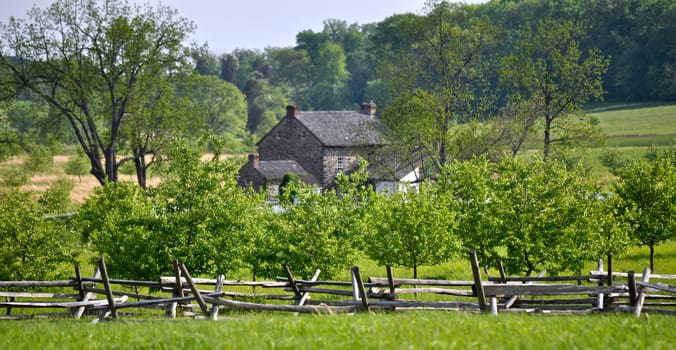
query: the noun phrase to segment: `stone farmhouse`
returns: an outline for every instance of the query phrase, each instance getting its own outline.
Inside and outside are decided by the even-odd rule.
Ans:
[[[377,162],[377,150],[386,144],[381,125],[376,116],[376,105],[372,103],[363,103],[360,110],[328,111],[300,111],[297,106],[287,106],[285,117],[257,143],[258,154],[250,154],[248,162],[240,169],[238,182],[241,187],[251,186],[255,189],[266,188],[269,196],[278,195],[279,186],[285,174],[295,174],[305,183],[322,189],[331,187],[337,175],[342,172],[350,172],[357,164],[360,156],[374,166]],[[371,180],[382,188],[392,187],[392,183],[408,175],[408,182],[416,176],[411,177],[410,172],[395,171],[404,176],[379,176]]]

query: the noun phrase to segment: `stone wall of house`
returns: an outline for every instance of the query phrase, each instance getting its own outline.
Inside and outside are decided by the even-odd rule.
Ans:
[[[350,169],[357,161],[357,157],[353,149],[341,148],[337,148],[325,148],[323,154],[323,165],[324,171],[321,178],[322,183],[326,186],[331,183],[340,172]]]
[[[261,161],[268,160],[295,160],[306,170],[317,179],[321,182],[323,165],[322,161],[323,155],[322,145],[298,120],[291,116],[287,116],[258,144],[258,150]]]
[[[244,166],[239,170],[238,185],[243,188],[248,188],[246,187],[252,186],[255,190],[259,190],[261,187],[266,185],[266,181],[263,175],[259,171],[255,169],[251,161]]]

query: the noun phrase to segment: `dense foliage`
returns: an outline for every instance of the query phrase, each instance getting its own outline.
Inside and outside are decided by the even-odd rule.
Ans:
[[[170,154],[172,159],[171,168],[160,185],[146,191],[128,183],[109,184],[100,188],[85,204],[78,214],[79,226],[86,241],[91,243],[95,251],[105,257],[110,273],[128,278],[156,279],[163,275],[173,273],[172,260],[177,259],[184,263],[196,274],[214,275],[218,273],[227,275],[243,266],[254,235],[262,224],[260,216],[266,208],[261,195],[246,192],[237,186],[234,164],[221,160],[217,153],[210,161],[200,162],[200,154],[187,147],[178,145]]]
[[[654,161],[640,160],[633,162],[619,171],[620,181],[615,185],[615,190],[621,201],[618,205],[619,214],[632,228],[632,237],[642,245],[650,247],[650,269],[655,272],[654,251],[656,245],[662,242],[676,238],[676,149],[658,150]]]
[[[218,156],[204,162],[192,148],[178,144],[171,153],[171,167],[161,184],[144,190],[134,184],[121,182],[101,187],[83,206],[70,227],[57,220],[45,220],[44,215],[62,204],[63,191],[49,191],[37,203],[18,191],[3,193],[3,232],[6,266],[23,274],[5,277],[45,276],[71,261],[76,238],[62,235],[78,228],[97,255],[105,257],[111,274],[125,278],[154,279],[173,272],[171,262],[175,259],[183,261],[195,275],[231,274],[246,267],[257,276],[270,278],[283,274],[282,265],[288,265],[300,278],[308,278],[319,268],[325,278],[333,277],[364,255],[379,263],[412,268],[414,277],[419,267],[447,262],[470,249],[478,251],[482,266],[496,267],[500,259],[510,274],[529,274],[545,269],[552,273],[567,271],[580,272],[585,262],[604,257],[608,254],[621,255],[633,240],[652,247],[672,238],[674,211],[674,161],[672,152],[658,152],[655,159],[630,165],[620,170],[623,179],[613,194],[605,192],[589,178],[583,167],[568,167],[566,163],[529,157],[509,158],[494,163],[485,157],[448,163],[437,178],[414,187],[403,187],[394,192],[375,193],[366,181],[365,163],[353,174],[340,176],[335,190],[321,191],[290,181],[278,211],[265,202],[264,194],[251,192],[237,186],[234,165]],[[32,261],[51,268],[33,271]]]
[[[371,224],[373,228],[371,234],[366,237],[365,250],[368,256],[381,265],[402,266],[412,268],[414,278],[418,277],[417,270],[419,266],[432,266],[451,259],[461,253],[460,242],[457,232],[457,212],[447,205],[434,185],[426,183],[417,190],[412,188],[394,193],[381,194],[373,199],[373,220]]]
[[[61,191],[55,186],[38,197],[35,193],[21,191],[17,188],[0,190],[0,280],[46,280],[63,278],[73,271],[73,266],[79,253],[79,241],[73,227],[66,222],[64,218],[53,217],[59,210],[69,195],[69,191]]]

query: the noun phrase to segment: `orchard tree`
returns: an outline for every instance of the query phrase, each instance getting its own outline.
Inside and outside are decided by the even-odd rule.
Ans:
[[[330,278],[335,276],[355,262],[360,254],[363,236],[369,231],[370,206],[368,200],[372,195],[372,189],[365,184],[365,166],[351,175],[340,174],[337,180],[339,185],[337,190],[328,190],[321,192],[313,188],[292,182],[287,183],[280,203],[283,209],[278,213],[268,217],[265,230],[258,238],[248,259],[257,275],[268,277],[278,276],[283,273],[282,266],[286,264],[294,274],[309,279],[317,269],[321,270],[322,276]]]
[[[61,218],[46,218],[57,213],[70,191],[57,191],[52,187],[36,199],[36,194],[15,189],[8,189],[0,190],[0,280],[48,280],[58,278],[63,278],[71,271],[78,254],[78,238],[76,233],[70,229]]]
[[[166,254],[164,239],[152,231],[159,225],[159,220],[153,212],[154,205],[148,193],[133,183],[122,181],[114,184],[108,184],[97,188],[78,211],[77,225],[80,229],[83,242],[90,243],[92,248],[98,256],[104,257],[109,273],[120,278],[139,279],[153,279],[172,272],[170,257]]]
[[[591,118],[583,114],[582,106],[591,99],[600,99],[603,93],[602,78],[608,67],[610,61],[597,50],[590,50],[584,54],[579,47],[579,42],[585,33],[581,25],[568,20],[545,19],[540,21],[533,28],[528,27],[522,31],[514,53],[503,60],[502,84],[513,89],[512,97],[513,101],[526,101],[524,106],[532,105],[519,113],[536,113],[543,132],[543,149],[544,159],[549,159],[554,143],[564,144],[593,138],[601,133],[594,125]],[[533,123],[525,123],[524,128],[533,127]]]
[[[374,210],[373,230],[366,240],[365,249],[368,256],[382,265],[391,265],[407,267],[413,269],[413,278],[418,278],[418,267],[435,265],[448,260],[459,250],[459,241],[456,236],[457,222],[455,210],[447,205],[438,194],[433,183],[427,182],[421,185],[418,191],[412,189],[377,195],[373,204]]]
[[[178,16],[176,11],[163,5],[138,7],[119,0],[58,0],[45,10],[35,7],[29,11],[25,19],[10,18],[9,22],[0,26],[0,64],[2,84],[16,86],[16,93],[27,90],[41,98],[67,120],[75,137],[89,159],[93,176],[102,184],[118,180],[120,136],[128,117],[135,114],[139,98],[149,88],[161,82],[171,73],[182,70],[186,65],[187,52],[183,42],[194,29],[194,25],[186,19]]]
[[[179,259],[196,275],[230,274],[244,265],[244,257],[251,248],[252,234],[257,231],[266,207],[262,195],[244,192],[236,183],[236,165],[222,160],[219,151],[207,162],[201,161],[201,153],[180,142],[169,154],[172,161],[159,186],[144,191],[127,183],[110,184],[98,189],[94,196],[89,198],[78,215],[85,240],[91,242],[97,253],[104,256],[111,273],[126,278],[156,279],[164,274],[173,273],[172,260]],[[219,150],[220,144],[214,139],[207,141],[215,144]],[[197,145],[200,150],[205,145]]]
[[[457,225],[457,235],[465,249],[475,250],[482,264],[496,266],[501,244],[499,226],[501,219],[497,214],[497,204],[496,200],[499,196],[495,191],[496,164],[489,161],[486,156],[472,158],[467,161],[457,161],[448,162],[444,167],[437,180],[441,196],[440,201],[446,205],[448,210],[455,213]]]
[[[565,165],[558,161],[545,162],[541,160],[505,158],[498,166],[494,194],[490,201],[495,207],[494,214],[497,218],[496,232],[499,236],[499,244],[504,250],[502,258],[509,273],[521,273],[528,275],[542,269],[555,273],[567,270],[581,271],[586,259],[597,258],[592,235],[598,225],[593,224],[598,218],[592,206],[598,204],[596,188],[586,180],[588,178],[576,170],[568,170]]]
[[[672,149],[659,151],[655,160],[649,162],[644,160],[633,162],[625,168],[619,170],[620,181],[615,185],[615,192],[622,200],[619,206],[619,217],[628,222],[632,228],[632,237],[642,245],[650,247],[650,269],[655,272],[655,246],[662,242],[676,238],[676,151]]]

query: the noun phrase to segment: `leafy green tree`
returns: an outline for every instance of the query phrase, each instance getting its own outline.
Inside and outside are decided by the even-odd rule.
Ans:
[[[486,156],[472,158],[467,161],[457,161],[448,162],[444,167],[437,180],[441,197],[440,201],[446,205],[448,210],[455,213],[457,225],[456,231],[464,249],[475,250],[483,264],[495,266],[499,257],[499,250],[502,245],[499,227],[502,218],[498,214],[496,200],[499,196],[495,183],[496,169],[496,164],[489,161]]]
[[[191,56],[196,71],[201,75],[210,75],[217,76],[221,73],[221,69],[220,62],[216,55],[210,51],[208,46],[206,43],[201,46],[194,45],[191,49]]]
[[[152,279],[171,272],[171,262],[165,251],[162,238],[154,234],[153,227],[159,225],[157,216],[153,210],[154,205],[146,192],[138,186],[128,182],[120,182],[99,187],[95,190],[78,212],[78,221],[77,226],[81,231],[83,241],[91,244],[97,255],[105,258],[109,273],[120,278]]]
[[[60,143],[71,144],[73,140],[64,136],[66,125],[56,117],[47,104],[39,100],[31,100],[32,96],[18,96],[20,98],[3,101],[0,110],[0,153],[7,155],[23,155],[37,159],[61,146],[55,140],[60,139]]]
[[[388,264],[413,268],[413,278],[418,278],[418,267],[435,265],[448,260],[459,250],[460,241],[456,236],[457,229],[456,212],[444,202],[433,184],[425,182],[421,185],[418,192],[412,189],[379,195],[375,198],[374,210],[373,231],[366,237],[365,250],[368,256],[382,265]]]
[[[608,68],[609,60],[601,55],[597,49],[583,54],[579,47],[579,41],[584,33],[582,26],[571,21],[545,19],[538,22],[534,28],[526,28],[517,43],[514,54],[507,57],[503,60],[502,82],[508,86],[513,85],[513,97],[516,101],[525,100],[536,105],[544,134],[543,145],[544,159],[549,159],[552,145],[556,143],[567,143],[582,139],[587,139],[599,133],[598,129],[594,128],[590,118],[582,114],[582,105],[592,99],[600,99],[603,93],[602,78]]]
[[[67,161],[64,167],[64,172],[68,175],[77,176],[81,182],[81,176],[87,174],[89,167],[87,160],[84,156],[80,151],[73,155],[69,156]]]
[[[359,256],[362,243],[362,237],[369,229],[369,216],[368,203],[362,200],[369,198],[372,190],[363,184],[363,172],[351,175],[340,175],[342,184],[339,189],[320,192],[302,185],[296,189],[293,183],[287,184],[285,192],[289,195],[296,192],[296,200],[281,200],[283,211],[269,216],[266,228],[255,245],[248,260],[255,262],[257,275],[269,277],[278,276],[283,273],[282,268],[284,264],[288,265],[294,274],[309,279],[317,269],[321,269],[323,277],[330,278],[335,276],[355,262]]]
[[[311,65],[310,57],[307,51],[303,49],[282,48],[270,50],[273,74],[272,75],[271,84],[290,90],[290,100],[295,104],[301,106],[311,106],[310,100],[311,82]]]
[[[636,0],[621,3],[620,6],[606,6],[612,13],[613,17],[599,16],[590,11],[590,15],[600,22],[598,31],[612,44],[607,46],[610,54],[616,54],[612,58],[618,62],[613,68],[612,75],[607,78],[611,86],[615,87],[617,99],[622,101],[631,100],[649,101],[654,100],[674,100],[676,96],[676,84],[674,80],[674,61],[676,57],[673,48],[676,44],[676,40],[672,34],[676,29],[676,9],[671,0],[656,0],[640,1]]]
[[[591,236],[590,240],[592,244],[591,252],[595,258],[599,259],[611,254],[616,257],[622,256],[627,250],[632,241],[631,235],[632,229],[631,225],[628,221],[619,219],[622,217],[621,206],[622,199],[618,196],[611,192],[605,192],[599,189],[596,195],[587,199],[590,201],[589,212],[589,216],[593,219],[582,221]]]
[[[597,189],[578,170],[568,170],[564,164],[554,161],[548,162],[524,159],[505,158],[497,167],[497,177],[494,190],[495,198],[490,198],[495,207],[495,214],[499,221],[496,230],[499,235],[500,246],[505,248],[502,259],[508,272],[529,275],[537,270],[545,269],[553,273],[566,270],[581,271],[585,260],[597,258],[592,234],[598,225],[593,224],[597,217],[598,210],[593,210],[592,206],[603,202],[595,200],[598,194]]]
[[[168,255],[179,259],[197,273],[228,274],[243,266],[243,253],[250,248],[251,239],[250,232],[256,232],[261,223],[259,216],[265,212],[264,194],[249,193],[239,187],[236,180],[237,168],[236,164],[221,159],[222,144],[212,138],[208,141],[215,144],[216,151],[211,159],[205,162],[201,161],[201,154],[187,145],[182,145],[171,154],[172,160],[169,172],[157,188],[154,199],[159,205],[161,212],[159,234],[167,240],[166,248]]]
[[[283,176],[279,186],[279,197],[286,200],[293,200],[298,194],[298,187],[302,184],[299,176],[292,173],[288,173]]]
[[[180,94],[180,84],[188,84],[192,77],[184,77],[172,74],[153,85],[146,88],[143,94],[139,94],[130,106],[124,125],[119,129],[118,144],[119,154],[129,154],[125,157],[120,156],[116,164],[116,172],[131,174],[135,172],[138,185],[144,189],[147,185],[148,171],[157,164],[159,160],[166,157],[167,148],[171,143],[172,138],[187,134],[193,136],[199,132],[206,122],[201,118],[195,116],[188,97]]]
[[[619,206],[618,216],[628,222],[632,228],[632,237],[642,245],[650,247],[650,269],[655,272],[655,246],[662,242],[676,238],[676,152],[672,150],[665,150],[657,153],[656,159],[650,162],[643,160],[633,162],[625,168],[619,170],[620,181],[615,184],[615,192],[622,200]]]
[[[184,134],[185,137],[195,138],[203,135],[208,131],[226,137],[229,141],[227,146],[232,152],[241,149],[238,141],[246,138],[245,128],[247,120],[247,104],[245,95],[233,84],[224,81],[214,76],[205,76],[193,75],[179,82],[180,96],[187,99],[190,122],[193,126],[185,129],[191,130],[193,134]]]
[[[78,240],[77,236],[62,219],[46,217],[57,213],[65,199],[62,192],[49,190],[36,198],[36,194],[15,189],[0,190],[0,280],[47,280],[66,277],[71,270],[78,254]]]
[[[33,8],[23,20],[12,18],[0,27],[0,64],[4,84],[14,84],[19,91],[28,90],[47,103],[68,121],[74,135],[90,161],[92,174],[101,184],[117,181],[119,139],[121,130],[129,115],[133,115],[136,101],[147,89],[164,80],[168,72],[174,72],[185,67],[185,52],[183,42],[193,30],[193,24],[177,15],[176,11],[162,5],[143,8],[115,0],[103,3],[92,0],[57,0],[47,9]]]
[[[173,273],[172,260],[178,259],[187,265],[194,274],[229,274],[243,266],[243,261],[253,239],[251,232],[258,232],[256,228],[261,222],[260,217],[265,211],[264,196],[247,193],[236,184],[236,168],[233,164],[222,161],[219,153],[205,163],[200,160],[201,154],[186,145],[178,145],[170,154],[172,163],[160,185],[145,191],[125,183],[111,184],[99,189],[85,204],[79,214],[83,234],[97,252],[105,257],[111,273],[126,278],[148,278],[155,279],[164,274]]]
[[[407,145],[409,150],[423,152],[423,158],[428,159],[440,169],[440,165],[453,158],[451,151],[451,130],[456,124],[479,118],[487,106],[488,95],[486,88],[485,68],[489,61],[485,55],[493,44],[495,36],[495,27],[482,19],[474,18],[470,6],[442,2],[433,4],[426,15],[416,19],[405,17],[401,24],[408,28],[400,28],[398,34],[408,36],[412,46],[405,46],[384,57],[379,68],[380,76],[394,97],[394,102],[386,107],[381,119],[395,137]]]
[[[332,110],[341,109],[350,104],[348,101],[349,95],[347,89],[347,84],[350,74],[347,68],[347,59],[341,46],[330,42],[326,42],[320,45],[315,56],[311,56],[313,65],[312,76],[312,82],[311,105],[314,109],[321,110]]]

